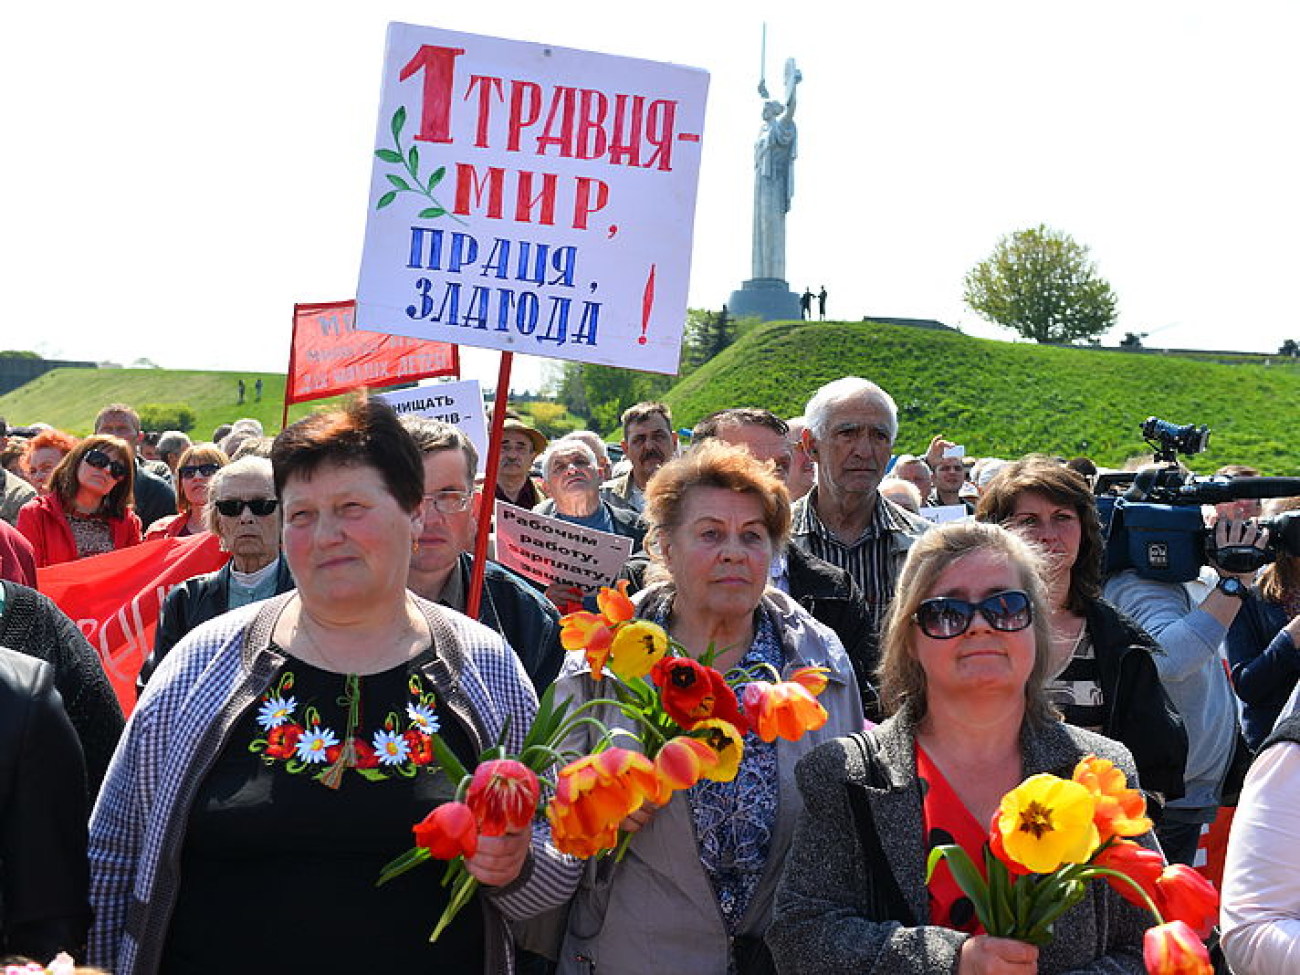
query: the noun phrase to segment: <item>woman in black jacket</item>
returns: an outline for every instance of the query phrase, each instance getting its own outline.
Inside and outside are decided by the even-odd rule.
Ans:
[[[977,507],[976,520],[998,523],[1019,532],[1046,552],[1049,566],[1048,591],[1052,645],[1047,691],[1067,722],[1121,741],[1134,755],[1142,788],[1167,800],[1183,796],[1187,741],[1180,717],[1164,690],[1151,654],[1160,652],[1157,642],[1100,595],[1104,547],[1094,497],[1083,477],[1046,456],[1031,455],[1004,466],[987,485]]]
[[[54,671],[47,663],[0,646],[0,953],[45,959],[64,951],[79,955],[83,949],[91,917],[88,896],[87,827],[88,809],[84,764],[78,740],[54,686]]]

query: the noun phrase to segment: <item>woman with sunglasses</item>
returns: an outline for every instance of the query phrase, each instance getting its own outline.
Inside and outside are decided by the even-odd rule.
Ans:
[[[141,541],[141,522],[133,509],[134,455],[126,441],[111,435],[93,435],[83,440],[64,457],[51,474],[47,493],[28,502],[19,513],[17,527],[34,546],[37,567],[41,567],[101,554],[137,544]]]
[[[154,521],[145,532],[145,540],[172,537],[183,537],[207,531],[205,510],[211,479],[230,459],[213,443],[200,443],[187,448],[182,454],[177,465],[174,484],[176,499],[177,514],[165,516]]]
[[[146,660],[137,679],[137,691],[142,689],[171,648],[195,627],[230,610],[294,589],[294,581],[280,553],[279,533],[281,525],[270,460],[259,457],[244,457],[219,467],[206,482],[207,502],[202,508],[205,529],[215,533],[224,551],[231,553],[231,561],[214,573],[197,576],[172,589],[163,602],[152,655]]]
[[[1144,790],[1159,803],[1183,797],[1188,744],[1181,717],[1162,685],[1153,654],[1162,653],[1156,640],[1101,595],[1104,544],[1094,496],[1084,477],[1047,456],[1031,455],[1003,466],[985,487],[976,512],[977,520],[998,523],[1022,535],[1045,554],[1051,652],[1047,676],[1048,694],[1067,722],[1105,735],[1124,744],[1134,756]]]
[[[796,771],[804,802],[767,939],[781,973],[952,972],[961,975],[1143,972],[1142,936],[1151,919],[1103,882],[1091,881],[1084,898],[1057,921],[1055,940],[1042,948],[985,934],[971,906],[943,864],[926,884],[926,859],[935,843],[958,843],[979,864],[990,823],[1003,795],[1032,774],[1043,772],[1069,777],[1078,761],[1089,753],[1110,760],[1132,780],[1136,775],[1130,753],[1121,744],[1061,722],[1044,689],[1051,644],[1039,556],[1022,538],[994,524],[960,521],[940,526],[916,540],[905,563],[883,636],[880,689],[893,716],[870,732],[829,742],[801,761]],[[1154,847],[1150,832],[1138,841]]]

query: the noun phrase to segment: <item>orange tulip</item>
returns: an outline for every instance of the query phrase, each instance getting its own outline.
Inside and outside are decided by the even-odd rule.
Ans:
[[[655,800],[661,791],[655,765],[642,754],[619,748],[611,748],[597,754],[584,756],[561,769],[557,776],[555,795],[547,809],[556,846],[563,852],[578,856],[589,856],[616,845],[618,824],[648,800]]]
[[[1212,883],[1191,867],[1184,864],[1175,864],[1165,868],[1155,883],[1157,904],[1164,918],[1183,922],[1201,938],[1208,938],[1218,917],[1219,895]]]
[[[802,686],[814,696],[821,695],[828,683],[829,668],[817,666],[806,666],[794,670],[790,675],[789,680]]]
[[[1152,828],[1152,822],[1145,814],[1145,800],[1140,791],[1128,787],[1124,773],[1115,767],[1111,761],[1090,755],[1079,761],[1072,778],[1091,792],[1096,799],[1095,824],[1102,844],[1113,836],[1131,837],[1141,835]]]
[[[522,829],[530,824],[536,811],[540,789],[537,777],[531,769],[516,760],[491,760],[480,764],[475,770],[464,802],[475,815],[482,836],[502,836],[507,828]]]
[[[611,649],[614,633],[606,624],[605,618],[598,614],[582,611],[561,617],[561,643],[567,651],[584,651],[594,680],[600,680],[603,675],[603,670]]]
[[[717,753],[704,741],[688,735],[683,735],[671,739],[662,747],[654,761],[661,788],[660,794],[655,800],[657,804],[661,804],[671,797],[672,792],[689,788],[697,783],[710,770],[719,764]]]
[[[629,580],[618,580],[617,588],[601,587],[597,596],[597,605],[601,613],[611,625],[631,620],[635,613],[635,607],[627,593]]]
[[[791,741],[798,741],[805,732],[822,727],[829,718],[826,710],[805,687],[792,681],[773,683],[758,680],[748,683],[742,693],[745,712],[754,730],[765,742],[772,742],[778,737]]]
[[[413,827],[416,846],[426,848],[434,859],[449,860],[461,855],[472,857],[477,850],[477,834],[475,816],[466,804],[458,802],[447,802],[437,807],[423,820]]]
[[[1206,946],[1192,929],[1182,921],[1174,921],[1147,929],[1144,938],[1143,957],[1147,972],[1151,975],[1211,975],[1212,969]]]
[[[1164,859],[1161,854],[1128,840],[1117,840],[1099,853],[1093,861],[1096,865],[1120,872],[1131,878],[1155,904],[1158,900],[1156,883],[1165,867]],[[1148,910],[1148,905],[1129,884],[1117,878],[1107,877],[1107,881],[1122,896],[1141,909]]]

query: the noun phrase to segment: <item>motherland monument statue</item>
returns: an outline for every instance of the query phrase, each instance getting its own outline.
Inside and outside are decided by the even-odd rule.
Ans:
[[[764,76],[760,76],[758,92],[763,101],[761,126],[754,152],[754,188],[752,254],[752,277],[730,296],[729,306],[736,317],[755,316],[763,320],[800,318],[799,297],[791,291],[785,277],[786,219],[794,194],[794,163],[797,156],[798,134],[794,119],[797,87],[802,80],[802,75],[790,57],[783,68],[785,102],[771,100]]]

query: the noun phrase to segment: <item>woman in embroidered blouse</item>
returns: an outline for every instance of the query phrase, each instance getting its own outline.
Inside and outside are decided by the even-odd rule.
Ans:
[[[956,842],[981,863],[983,842],[1002,795],[1036,772],[1069,776],[1079,759],[1090,753],[1113,760],[1132,779],[1135,773],[1128,752],[1115,741],[1060,723],[1043,688],[1051,647],[1038,556],[1021,538],[995,525],[959,522],[941,526],[919,538],[909,552],[886,626],[881,666],[882,691],[894,715],[865,738],[842,739],[819,748],[800,764],[797,774],[805,803],[780,889],[769,941],[781,973],[933,972],[980,973],[1143,972],[1142,935],[1151,920],[1102,882],[1092,882],[1084,899],[1059,920],[1056,939],[1044,948],[984,935],[969,901],[961,895],[944,864],[926,885],[925,861],[931,845]]]
[[[712,645],[719,651],[713,665],[720,670],[767,663],[784,676],[798,666],[817,665],[830,668],[830,684],[820,697],[830,716],[826,726],[796,742],[765,743],[754,734],[746,734],[740,771],[733,783],[702,782],[657,810],[641,810],[623,825],[637,832],[622,863],[592,862],[573,903],[558,965],[561,973],[615,972],[624,975],[676,972],[711,975],[763,970],[763,935],[770,919],[772,899],[800,803],[793,779],[794,762],[818,743],[862,728],[861,703],[852,669],[838,638],[780,591],[767,587],[774,554],[784,550],[791,524],[788,496],[782,482],[743,448],[713,440],[664,465],[647,484],[649,547],[660,571],[660,582],[639,595],[638,615],[661,623],[675,639],[697,654]],[[594,695],[593,684],[579,655],[569,656],[555,697]]]
[[[434,762],[428,733],[435,729],[467,766],[501,736],[516,751],[535,713],[537,699],[516,657],[493,631],[407,593],[409,555],[422,526],[423,472],[420,453],[388,405],[363,397],[339,411],[314,415],[282,431],[273,448],[274,483],[283,514],[283,550],[299,589],[219,616],[186,636],[166,658],[140,698],[91,822],[92,959],[119,975],[224,973],[254,966],[258,971],[431,970],[467,975],[509,972],[511,948],[506,920],[552,906],[561,899],[562,860],[544,843],[545,830],[482,838],[468,869],[486,886],[432,946],[428,935],[447,898],[438,868],[418,869],[376,889],[380,868],[411,845],[411,827],[456,789]]]
[[[105,553],[137,544],[141,539],[140,520],[132,509],[134,482],[134,456],[127,442],[115,436],[95,435],[83,440],[63,457],[50,477],[48,492],[27,503],[19,512],[17,527],[33,544],[37,567],[45,566]]]
[[[147,529],[145,539],[189,536],[208,530],[205,520],[205,509],[211,480],[222,467],[229,463],[229,458],[214,443],[200,443],[187,448],[181,455],[175,472],[176,514],[157,519]]]
[[[1121,741],[1132,753],[1147,794],[1167,800],[1183,797],[1187,742],[1181,719],[1162,686],[1153,655],[1160,652],[1155,639],[1101,596],[1104,545],[1095,500],[1085,478],[1056,461],[1038,454],[1005,464],[984,488],[976,513],[977,520],[996,523],[1016,531],[1042,550],[1047,560],[1046,584],[1052,649],[1047,674],[1047,692],[1067,722]]]

